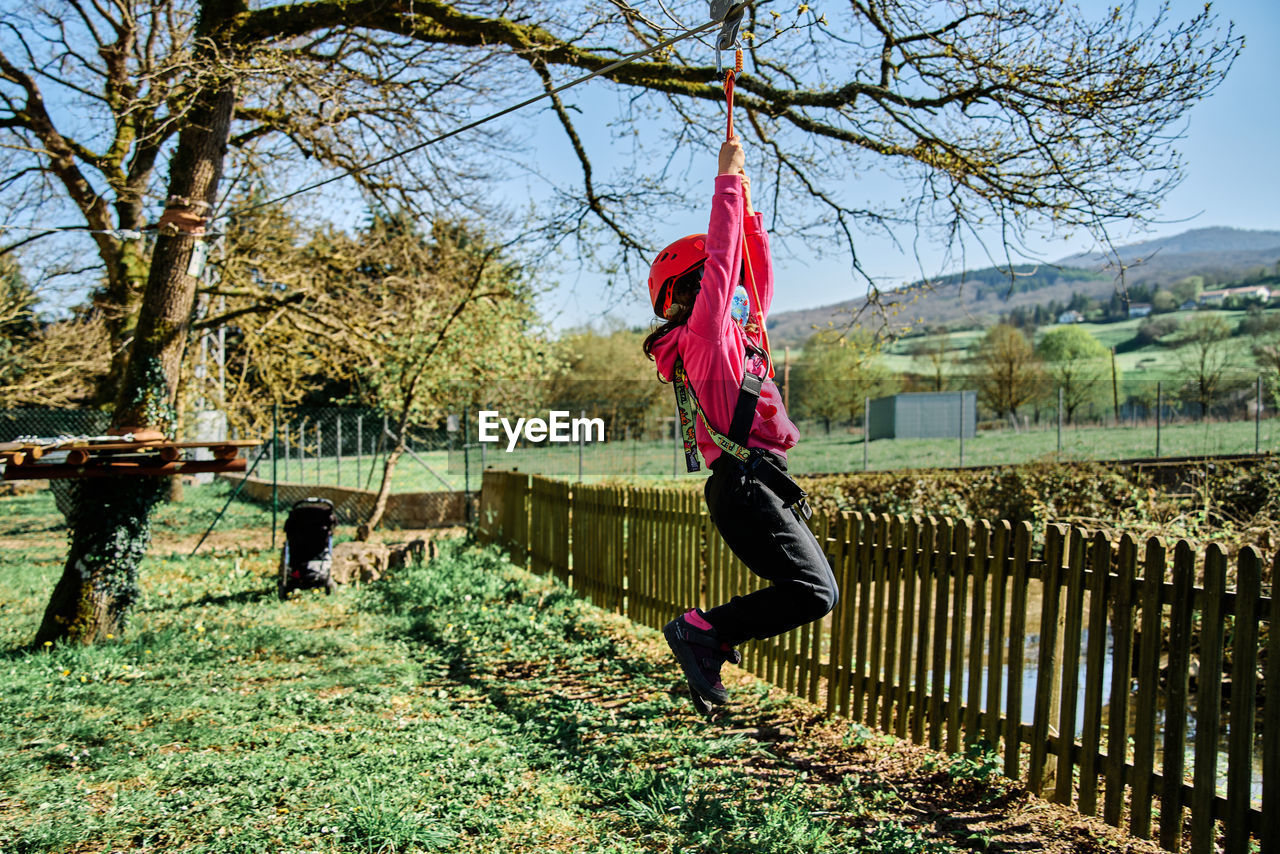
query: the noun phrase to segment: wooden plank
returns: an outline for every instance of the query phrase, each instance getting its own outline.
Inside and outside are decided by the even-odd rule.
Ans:
[[[1049,736],[1054,712],[1053,704],[1054,684],[1058,675],[1057,649],[1058,615],[1060,596],[1060,578],[1067,532],[1064,525],[1048,525],[1044,565],[1041,578],[1043,592],[1037,665],[1037,677],[1032,725],[1033,729],[1027,783],[1028,789],[1039,796],[1043,786]]]
[[[883,664],[881,669],[883,684],[881,699],[880,729],[888,733],[892,730],[894,702],[896,698],[896,686],[899,621],[900,616],[902,551],[904,540],[904,517],[900,514],[892,517],[889,534],[889,554],[885,569],[884,584],[887,595],[887,602]]]
[[[1262,815],[1273,817],[1272,821],[1264,822],[1264,828],[1260,836],[1260,850],[1267,852],[1280,851],[1280,822],[1273,819],[1280,814],[1280,551],[1276,552],[1272,566],[1269,613],[1265,616],[1268,622],[1267,660],[1265,678],[1265,698],[1263,712]]]
[[[1004,744],[1004,775],[1012,781],[1020,778],[1021,755],[1022,685],[1026,636],[1026,603],[1028,568],[1031,545],[1031,527],[1029,522],[1021,522],[1014,529],[1013,558],[1010,605],[1009,662],[1007,677],[1006,725]]]
[[[1147,542],[1140,596],[1141,618],[1141,640],[1138,663],[1134,726],[1134,756],[1130,803],[1130,832],[1142,838],[1151,838],[1151,808],[1157,723],[1157,700],[1160,680],[1159,655],[1162,636],[1162,609],[1161,597],[1166,561],[1166,552],[1163,540],[1152,536]]]
[[[247,471],[248,460],[240,458],[235,460],[183,461],[164,462],[159,460],[147,463],[123,462],[88,464],[82,466],[63,464],[45,464],[5,467],[3,480],[60,479],[94,478],[127,476],[164,476],[195,473],[235,473]]]
[[[856,721],[863,721],[863,701],[866,687],[867,653],[869,627],[871,576],[873,557],[874,530],[877,523],[876,514],[869,513],[864,516],[861,524],[856,579],[856,594],[858,599],[854,659],[852,663],[852,687],[851,718]]]
[[[1237,564],[1237,595],[1232,648],[1232,676],[1229,721],[1227,787],[1227,816],[1224,821],[1226,854],[1249,854],[1248,818],[1250,812],[1253,746],[1257,681],[1256,672],[1259,632],[1257,612],[1261,580],[1261,557],[1253,546],[1247,546],[1239,552]]]
[[[845,574],[848,561],[851,514],[844,510],[835,521],[834,532],[838,547],[837,556],[833,569],[840,592],[840,599],[831,616],[830,648],[828,655],[826,712],[829,717],[839,712],[842,677],[844,666],[842,641],[846,628],[848,605],[850,598],[845,579]]]
[[[1221,716],[1221,696],[1225,614],[1222,607],[1222,594],[1225,590],[1226,557],[1219,543],[1209,545],[1205,555],[1204,584],[1207,605],[1202,612],[1200,646],[1200,668],[1197,680],[1193,791],[1191,802],[1190,851],[1194,854],[1207,854],[1216,850],[1217,835],[1212,809],[1217,783],[1218,742]]]
[[[953,582],[951,641],[950,646],[950,663],[947,696],[947,723],[946,750],[952,754],[961,750],[960,740],[961,708],[964,697],[964,664],[966,627],[967,589],[969,577],[968,564],[972,526],[971,520],[961,519],[955,527],[953,535],[951,574]]]
[[[1110,541],[1104,532],[1097,532],[1093,536],[1090,551],[1090,590],[1083,718],[1081,741],[1080,780],[1078,810],[1087,815],[1095,815],[1097,810],[1098,776],[1098,756],[1101,750],[1101,732],[1103,687],[1108,648],[1107,638],[1108,602],[1112,551]]]
[[[919,543],[921,552],[917,567],[919,590],[917,605],[918,625],[914,669],[914,696],[911,715],[911,740],[918,744],[925,744],[926,696],[928,687],[929,671],[933,568],[937,534],[937,520],[931,516],[925,518],[923,531]]]
[[[1174,593],[1171,602],[1170,630],[1166,683],[1162,770],[1160,829],[1160,845],[1165,850],[1175,852],[1181,850],[1183,817],[1182,784],[1184,773],[1188,686],[1192,623],[1192,594],[1195,571],[1195,553],[1184,539],[1175,544],[1173,572]]]
[[[980,726],[984,664],[985,629],[988,594],[987,589],[987,577],[990,558],[991,525],[985,519],[977,523],[974,532],[972,585],[968,623],[970,637],[968,658],[969,668],[967,699],[964,732],[966,746],[978,742],[981,738]]]
[[[1072,804],[1075,759],[1073,755],[1077,715],[1077,691],[1079,679],[1084,593],[1085,544],[1082,530],[1072,526],[1067,547],[1067,569],[1065,578],[1066,612],[1063,627],[1060,704],[1058,730],[1059,734],[1056,777],[1053,801],[1068,805]]]
[[[870,681],[867,694],[867,706],[863,721],[875,727],[883,677],[882,670],[885,642],[884,628],[885,618],[885,594],[887,563],[889,544],[889,518],[887,514],[879,514],[875,530],[875,556],[871,578],[873,591],[872,602],[872,625],[868,652]]]
[[[846,550],[845,583],[841,590],[846,610],[844,624],[840,641],[842,666],[840,692],[840,706],[842,715],[852,720],[852,693],[856,670],[855,649],[857,625],[857,600],[860,594],[858,588],[858,569],[861,558],[861,540],[866,521],[862,513],[851,513],[850,525]]]
[[[987,695],[984,730],[987,743],[993,751],[999,747],[1000,731],[1001,695],[1005,645],[1007,641],[1005,616],[1008,580],[1008,564],[1012,542],[1012,528],[1008,520],[1001,520],[994,526],[990,580],[991,596],[989,641],[988,646]]]
[[[1132,644],[1133,626],[1133,587],[1137,558],[1137,546],[1134,538],[1127,534],[1121,537],[1117,553],[1117,572],[1112,608],[1112,662],[1107,739],[1107,759],[1104,764],[1105,782],[1103,817],[1108,824],[1119,827],[1124,799],[1124,770],[1127,759]]]
[[[906,521],[903,558],[900,568],[900,577],[904,588],[900,604],[902,615],[897,693],[897,717],[894,731],[899,738],[907,738],[911,714],[909,702],[913,669],[913,645],[915,637],[915,627],[918,553],[922,522],[918,516],[914,516]]]
[[[929,710],[929,746],[933,749],[941,749],[943,745],[944,725],[944,701],[947,655],[950,576],[954,530],[950,520],[942,519],[938,525],[938,556],[934,564],[935,605],[933,621],[933,639],[931,684]]]
[[[811,643],[807,650],[806,675],[806,694],[810,703],[818,704],[819,694],[824,629],[828,621],[824,618],[813,623],[811,627]],[[834,561],[832,560],[828,541],[831,533],[831,520],[827,513],[813,516],[820,543],[831,567],[834,578]]]

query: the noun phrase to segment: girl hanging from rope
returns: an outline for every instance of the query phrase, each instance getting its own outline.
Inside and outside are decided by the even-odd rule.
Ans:
[[[649,288],[655,314],[665,321],[646,338],[643,351],[655,361],[661,378],[673,382],[685,438],[686,461],[690,471],[698,469],[697,451],[712,470],[704,489],[711,519],[730,548],[754,572],[772,585],[703,611],[694,607],[664,626],[664,634],[686,676],[695,707],[705,715],[728,698],[719,674],[724,663],[741,661],[735,646],[747,640],[769,638],[825,616],[838,601],[838,585],[822,550],[804,520],[809,515],[803,492],[786,473],[786,454],[800,438],[771,377],[764,326],[774,287],[768,238],[759,215],[753,210],[742,145],[735,135],[721,146],[708,232],[682,238],[660,252],[650,271]]]

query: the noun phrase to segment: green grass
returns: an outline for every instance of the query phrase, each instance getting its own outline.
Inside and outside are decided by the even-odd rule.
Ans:
[[[1134,427],[1063,427],[1061,460],[1103,460],[1154,457],[1156,449],[1156,429],[1153,424]],[[1251,422],[1208,422],[1165,425],[1160,432],[1160,452],[1163,457],[1252,453],[1255,448],[1255,424]],[[998,465],[1058,459],[1058,434],[1054,427],[1035,427],[1015,434],[1012,430],[982,431],[964,442],[964,465]],[[871,442],[866,449],[868,466],[871,470],[887,470],[960,466],[960,442],[955,439],[884,439]],[[863,470],[863,443],[860,435],[836,432],[827,435],[820,430],[809,430],[789,458],[795,473],[833,473]],[[1259,448],[1264,452],[1280,449],[1280,419],[1265,419],[1261,424]]]
[[[707,475],[706,469],[690,475],[684,472],[683,456],[676,458],[672,441],[662,442],[609,443],[584,449],[583,482],[631,482],[643,484],[672,481],[698,483]],[[1063,427],[1061,460],[1104,460],[1154,457],[1156,452],[1156,427],[1152,424],[1120,427],[1067,426]],[[1059,459],[1056,426],[1044,425],[1018,432],[1007,429],[984,431],[965,441],[963,465],[1001,465]],[[1160,431],[1160,455],[1164,457],[1252,453],[1255,448],[1255,425],[1252,421],[1165,424]],[[860,433],[835,428],[828,434],[820,425],[804,424],[801,442],[788,454],[790,470],[797,474],[855,472],[863,470],[863,443]],[[868,467],[873,471],[960,466],[960,445],[957,439],[880,439],[866,447]],[[549,447],[491,454],[489,461],[499,466],[536,474],[577,480],[577,448]],[[1269,418],[1262,420],[1258,445],[1263,452],[1280,450],[1280,419]]]
[[[1121,389],[1123,395],[1132,392],[1138,383],[1162,381],[1176,384],[1182,370],[1175,348],[1159,344],[1151,344],[1141,348],[1117,354],[1116,360],[1125,387]],[[885,366],[893,373],[928,373],[928,365],[911,357],[910,349],[938,336],[921,336],[894,341],[883,356]],[[1145,317],[1107,323],[1079,323],[1078,327],[1087,331],[1106,348],[1119,347],[1134,338]],[[964,373],[969,369],[965,361],[971,354],[972,349],[981,339],[986,330],[964,330],[947,334],[952,360],[945,368],[948,375]],[[1210,314],[1222,317],[1234,332],[1248,314],[1242,310],[1206,310],[1194,312],[1175,312],[1169,315],[1183,323],[1195,314]],[[1251,342],[1244,340],[1237,343],[1241,354],[1240,372],[1252,376],[1257,373],[1248,350]],[[1042,326],[1036,333],[1036,341],[1058,325]]]
[[[440,558],[369,587],[276,600],[272,583],[276,552],[258,546],[270,517],[253,507],[233,505],[240,545],[194,558],[164,553],[171,539],[187,540],[217,506],[217,495],[191,489],[184,504],[162,508],[156,548],[141,569],[144,597],[125,636],[100,645],[26,649],[63,555],[59,518],[48,493],[0,500],[0,528],[8,546],[0,555],[0,845],[4,852],[175,851],[186,852],[671,851],[767,854],[771,852],[954,851],[946,837],[918,821],[889,790],[852,786],[838,776],[817,779],[757,741],[695,719],[671,663],[657,651],[656,638],[592,607],[558,584],[517,571],[495,552],[448,541]],[[791,702],[761,687],[740,691],[746,719]]]

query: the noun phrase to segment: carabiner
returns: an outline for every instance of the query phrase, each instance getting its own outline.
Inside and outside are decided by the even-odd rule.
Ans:
[[[735,46],[738,40],[738,35],[746,5],[745,0],[710,0],[710,16],[712,21],[722,22],[722,26],[716,41],[716,64],[717,76],[721,71],[721,62],[720,51],[731,49]]]

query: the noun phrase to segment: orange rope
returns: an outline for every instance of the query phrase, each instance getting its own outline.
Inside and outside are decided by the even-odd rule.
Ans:
[[[754,307],[761,338],[761,344],[768,358],[768,377],[773,378],[774,372],[767,331],[749,257],[744,225],[742,240],[742,250],[745,278],[751,292],[752,303]],[[743,50],[737,49],[735,57],[735,68],[726,72],[724,87],[727,105],[727,133],[726,140],[732,140],[734,136],[733,125],[733,97],[735,73],[741,73],[743,66]]]

